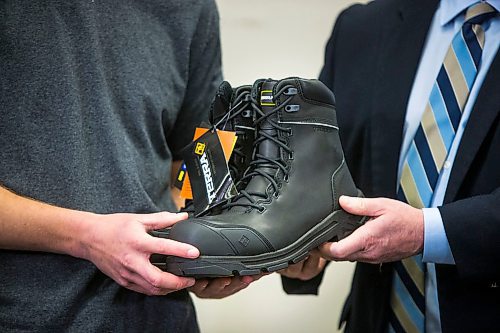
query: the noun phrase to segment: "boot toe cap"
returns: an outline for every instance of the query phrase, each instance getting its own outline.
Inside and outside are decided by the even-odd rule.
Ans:
[[[272,251],[270,247],[256,231],[245,226],[231,225],[218,225],[216,221],[211,221],[197,218],[179,222],[173,226],[170,232],[169,238],[176,241],[193,245],[199,249],[201,256],[207,255],[214,256],[241,256],[256,255]]]

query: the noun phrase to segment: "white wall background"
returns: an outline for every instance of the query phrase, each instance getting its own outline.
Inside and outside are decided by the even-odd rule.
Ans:
[[[216,0],[220,11],[224,77],[234,86],[253,83],[255,79],[272,77],[278,79],[290,76],[297,76],[307,78],[317,78],[323,63],[323,51],[337,15],[354,1],[341,0]],[[342,305],[349,290],[354,266],[350,263],[332,263],[328,268],[318,296],[290,296],[283,292],[279,275],[273,274],[263,278],[237,294],[222,300],[214,300],[194,299],[202,332],[209,333],[285,332],[289,333],[308,332],[314,333],[329,332],[337,332],[337,325]]]

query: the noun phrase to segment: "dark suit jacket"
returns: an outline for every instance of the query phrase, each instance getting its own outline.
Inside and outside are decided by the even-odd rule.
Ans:
[[[320,78],[336,95],[338,123],[346,158],[355,182],[367,197],[396,197],[397,171],[406,107],[429,27],[438,1],[420,0],[378,0],[366,5],[356,5],[343,12],[338,18],[326,49],[325,64]],[[479,93],[462,139],[453,167],[443,206],[440,210],[456,265],[436,265],[441,318],[443,332],[480,332],[500,330],[500,134],[499,126],[500,111],[500,58],[497,54]],[[377,265],[357,263],[351,290],[340,321],[347,321],[347,332],[382,332],[386,329],[392,270],[391,264]],[[321,280],[321,276],[305,283],[284,278],[284,289],[291,293],[316,293]]]

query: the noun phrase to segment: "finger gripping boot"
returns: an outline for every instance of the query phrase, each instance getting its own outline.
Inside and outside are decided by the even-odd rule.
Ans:
[[[266,271],[271,272],[284,268],[305,258],[309,251],[326,241],[342,239],[364,222],[364,217],[350,215],[341,209],[338,202],[339,195],[362,196],[354,184],[345,162],[338,132],[333,93],[319,81],[294,78],[279,81],[259,80],[252,88],[252,95],[260,95],[260,106],[256,111],[256,136],[254,142],[252,161],[242,177],[243,189],[224,206],[221,214],[188,219],[173,226],[169,238],[194,245],[200,250],[201,256],[194,260],[175,257],[167,257],[166,270],[178,275],[199,277],[212,276],[251,275]]]

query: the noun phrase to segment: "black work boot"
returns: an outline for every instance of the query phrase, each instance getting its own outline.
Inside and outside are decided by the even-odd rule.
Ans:
[[[254,119],[258,109],[256,96],[251,95],[252,85],[241,86],[233,89],[227,81],[223,81],[220,85],[213,99],[209,115],[210,126],[220,130],[233,131],[236,133],[237,139],[228,164],[229,171],[237,189],[241,186],[244,186],[240,181],[246,168],[249,166],[252,156],[255,133]],[[154,254],[149,261],[160,267],[165,267],[165,256]],[[165,228],[149,232],[154,236],[164,238],[168,238],[171,228]],[[195,211],[193,201],[189,200],[181,211],[193,216]],[[206,212],[205,214],[216,214],[220,212],[220,205]]]
[[[363,217],[350,215],[341,209],[338,202],[339,195],[362,196],[354,184],[345,162],[339,136],[333,95],[330,90],[319,81],[294,78],[289,78],[277,82],[272,80],[260,81],[252,88],[260,94],[260,106],[256,120],[257,130],[252,161],[241,180],[245,187],[223,207],[223,211],[217,215],[192,218],[173,225],[169,238],[196,246],[200,250],[201,256],[194,260],[167,256],[166,270],[177,275],[201,277],[212,276],[250,275],[282,269],[305,258],[310,251],[324,242],[344,238],[365,221]]]

